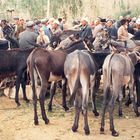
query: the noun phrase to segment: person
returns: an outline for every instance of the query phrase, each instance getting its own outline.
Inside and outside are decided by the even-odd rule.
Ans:
[[[63,25],[62,18],[58,18],[59,25],[61,30],[63,31],[64,27],[63,29]]]
[[[98,21],[99,22],[97,26],[95,26],[95,28],[93,30],[93,38],[95,39],[98,33],[99,32],[103,29],[105,28],[106,24],[106,19],[101,18],[97,18],[100,19],[100,22]]]
[[[115,41],[118,37],[117,36],[117,30],[115,26],[114,24],[113,26],[113,20],[109,19],[111,20],[108,20],[106,24],[107,28],[110,38],[114,39]]]
[[[130,39],[134,36],[132,34],[128,33],[128,23],[127,18],[126,20],[125,18],[121,20],[121,25],[119,29],[118,30],[118,41],[124,42],[124,47],[131,48],[135,47],[136,46],[135,43]]]
[[[4,49],[4,50],[8,49],[9,45],[8,47],[8,41],[4,38],[3,31],[1,25],[1,21],[0,23],[0,49]]]
[[[44,31],[41,27],[39,30],[39,34],[37,38],[37,44],[38,44],[43,47],[46,47],[50,42],[48,36],[44,34],[46,33]]]
[[[20,19],[19,22],[19,24],[17,26],[17,31],[15,33],[15,38],[18,39],[20,33],[24,31],[25,29],[24,23],[24,19]]]
[[[123,41],[125,41],[129,39],[129,36],[127,28],[128,30],[128,24],[127,19],[123,18],[125,19],[122,19],[120,23],[121,23],[121,25],[118,30],[117,35],[118,33],[118,40]]]
[[[28,21],[26,24],[26,30],[20,33],[19,36],[19,42],[20,48],[26,49],[27,48],[34,48],[36,43],[37,37],[38,36],[34,31],[34,22],[32,21]]]
[[[55,20],[52,24],[51,30],[53,35],[55,35],[59,36],[62,32],[62,30],[60,28],[58,20]]]
[[[38,34],[39,34],[39,30],[41,27],[41,22],[42,21],[38,20],[36,22],[35,20],[34,32]]]
[[[139,17],[136,21],[136,24],[137,30],[134,34],[133,39],[136,40],[140,40],[140,19]]]
[[[88,19],[86,18],[82,18],[81,21],[81,27],[79,35],[80,35],[81,39],[86,40],[84,39],[89,39],[92,43],[93,41],[93,36],[91,27],[88,25]]]
[[[6,20],[2,20],[1,22],[1,26],[3,31],[3,34],[6,39],[9,37],[7,36],[12,36],[14,31],[8,24]]]

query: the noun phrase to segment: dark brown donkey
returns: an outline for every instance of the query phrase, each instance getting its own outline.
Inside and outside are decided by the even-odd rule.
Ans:
[[[45,112],[44,102],[47,89],[48,85],[48,82],[57,81],[61,80],[62,79],[66,79],[64,75],[64,64],[67,54],[77,49],[84,49],[85,47],[84,43],[81,41],[77,41],[70,45],[72,46],[65,50],[49,51],[44,49],[38,48],[34,50],[33,51],[30,55],[27,60],[27,64],[31,80],[33,93],[34,112],[34,124],[36,125],[38,124],[37,107],[37,98],[35,86],[36,85],[35,74],[35,73],[39,76],[41,83],[41,88],[39,96],[39,100],[41,108],[42,117],[45,122],[45,124],[48,124],[49,121]],[[65,109],[66,110],[68,109],[66,105],[66,87],[65,85],[65,90],[61,90],[63,91],[63,100],[62,102],[63,106]]]

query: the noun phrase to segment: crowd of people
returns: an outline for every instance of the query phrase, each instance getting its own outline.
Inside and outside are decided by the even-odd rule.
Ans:
[[[128,17],[124,17],[120,16],[119,20],[108,19],[97,17],[94,21],[90,22],[87,18],[83,18],[79,21],[75,21],[72,23],[72,27],[68,27],[65,20],[61,18],[56,19],[52,18],[46,19],[48,18],[40,19],[42,20],[37,20],[31,21],[33,20],[25,21],[24,19],[14,18],[14,23],[12,24],[5,20],[1,20],[0,23],[0,41],[6,41],[7,37],[7,36],[11,36],[16,40],[19,42],[19,46],[22,48],[31,48],[35,46],[35,44],[38,44],[45,47],[46,46],[50,43],[50,40],[53,34],[59,36],[65,30],[71,29],[80,31],[79,34],[80,38],[84,40],[86,38],[93,42],[97,35],[102,29],[106,28],[109,34],[110,38],[114,39],[115,40],[122,41],[126,42],[131,38],[135,40],[140,40],[140,16],[131,18],[130,16]]]

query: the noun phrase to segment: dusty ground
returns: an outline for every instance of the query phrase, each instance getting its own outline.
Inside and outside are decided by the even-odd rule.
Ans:
[[[79,127],[78,132],[74,133],[71,131],[71,127],[73,123],[74,113],[73,114],[74,110],[72,107],[68,112],[64,112],[60,105],[62,100],[58,98],[58,95],[55,96],[55,100],[53,103],[53,111],[52,113],[48,113],[46,108],[46,111],[51,122],[47,125],[45,125],[41,118],[40,111],[40,107],[38,107],[39,120],[39,124],[38,126],[34,126],[33,121],[33,106],[31,102],[27,107],[27,104],[23,101],[20,102],[22,103],[21,107],[17,108],[15,103],[14,100],[8,98],[4,96],[0,97],[0,140],[105,140],[103,139],[110,140],[140,140],[140,118],[136,118],[134,113],[133,112],[131,107],[127,108],[124,105],[123,109],[124,113],[124,117],[123,118],[119,118],[115,110],[115,124],[116,130],[119,130],[120,136],[117,138],[112,137],[110,134],[108,122],[108,118],[107,116],[106,123],[105,135],[100,135],[99,131],[100,125],[100,117],[96,118],[92,113],[90,108],[89,115],[89,122],[90,130],[91,134],[89,136],[85,136],[84,134],[83,127],[83,121],[82,114],[80,118],[80,123]],[[101,102],[102,98],[101,98],[99,99],[98,100],[98,109],[100,113],[101,111]],[[47,103],[46,101],[46,105],[47,107]]]

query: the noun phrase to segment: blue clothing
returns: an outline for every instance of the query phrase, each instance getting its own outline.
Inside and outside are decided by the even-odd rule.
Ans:
[[[52,34],[52,33],[50,28],[46,26],[43,26],[43,31],[44,29],[45,35],[47,35],[50,41]]]
[[[111,26],[113,27],[107,28],[110,38],[115,39],[119,38],[118,37],[117,33],[117,29],[116,29],[115,25]]]

